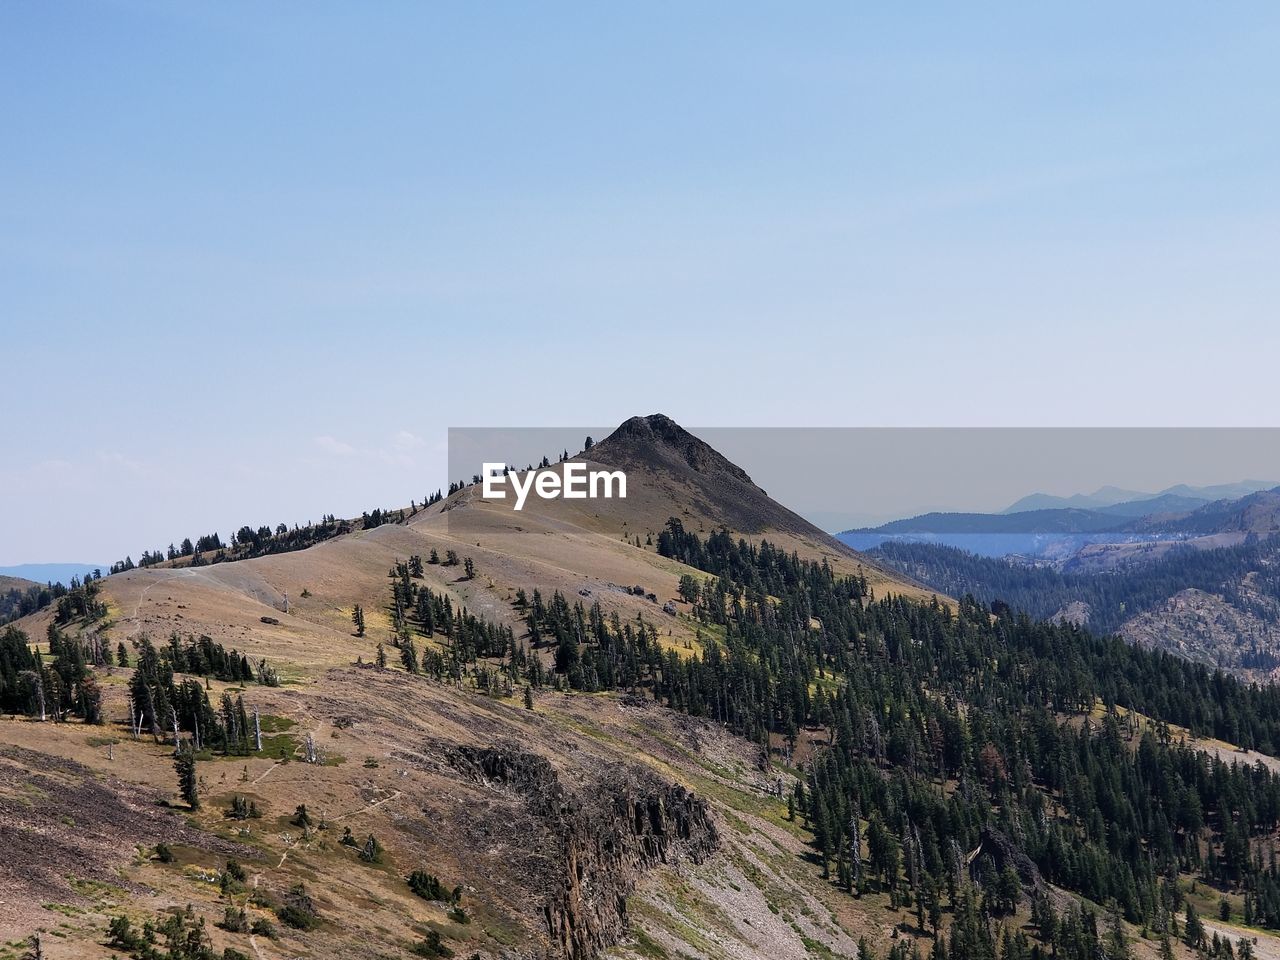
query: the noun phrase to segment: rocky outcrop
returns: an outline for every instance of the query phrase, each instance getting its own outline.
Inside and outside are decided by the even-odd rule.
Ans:
[[[1009,866],[1017,874],[1024,891],[1040,891],[1044,889],[1044,881],[1036,864],[1010,838],[997,828],[989,825],[982,828],[980,845],[968,857],[971,872],[975,872],[985,865],[983,861],[988,861],[997,873]]]
[[[1137,645],[1166,651],[1210,667],[1221,667],[1253,680],[1264,681],[1273,679],[1280,671],[1280,603],[1256,586],[1256,573],[1232,585],[1229,597],[1192,588],[1179,591],[1161,604],[1130,619],[1119,630],[1120,635]]]
[[[453,766],[483,784],[517,793],[540,829],[526,841],[550,846],[545,855],[552,876],[542,878],[543,911],[553,952],[567,960],[587,960],[620,940],[626,928],[626,899],[646,870],[684,860],[700,863],[718,848],[719,839],[706,802],[676,784],[665,782],[644,770],[622,766],[610,767],[579,791],[566,791],[551,764],[545,759],[513,747],[460,747],[448,751]]]

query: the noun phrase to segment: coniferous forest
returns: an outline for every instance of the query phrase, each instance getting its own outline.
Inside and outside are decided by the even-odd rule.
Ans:
[[[985,557],[945,545],[888,541],[871,552],[894,568],[954,597],[971,594],[985,603],[1002,601],[1035,617],[1049,618],[1075,600],[1089,605],[1091,627],[1102,634],[1116,630],[1124,621],[1158,605],[1177,592],[1189,588],[1222,594],[1229,602],[1247,609],[1266,623],[1276,621],[1276,608],[1258,599],[1280,600],[1280,537],[1262,538],[1252,537],[1241,545],[1204,550],[1188,546],[1176,548],[1160,560],[1127,566],[1113,572],[1061,572],[1048,566],[1033,566],[1000,558]],[[1251,590],[1241,591],[1241,583],[1248,577]]]
[[[1280,751],[1280,693],[1159,652],[966,596],[956,604],[875,596],[865,578],[719,531],[702,538],[673,518],[656,539],[656,551],[697,571],[681,577],[678,594],[701,631],[696,649],[678,650],[661,642],[661,619],[681,613],[638,584],[626,591],[653,601],[653,614],[624,621],[589,597],[520,589],[512,601],[521,631],[480,618],[422,582],[426,564],[456,567],[461,581],[478,575],[473,560],[451,551],[396,563],[388,572],[392,660],[410,673],[511,697],[517,688],[624,692],[720,724],[760,745],[763,762],[795,775],[777,798],[811,838],[814,871],[849,897],[876,895],[914,913],[920,930],[937,935],[935,954],[959,958],[1115,955],[1127,922],[1220,955],[1183,895],[1188,879],[1238,899],[1246,923],[1280,930],[1280,875],[1273,842],[1280,825],[1280,777],[1264,765],[1209,752],[1189,737],[1209,738],[1274,755]],[[61,595],[43,655],[13,626],[0,635],[0,709],[54,719],[103,720],[95,667],[131,666],[129,722],[134,736],[187,738],[191,752],[253,753],[257,723],[240,695],[211,702],[201,677],[239,684],[276,684],[274,670],[208,638],[172,636],[160,646],[145,637],[111,651],[91,628],[73,639],[61,631],[68,618],[92,625],[101,612],[94,579]],[[1008,915],[1030,901],[1031,929],[995,943],[985,918]],[[1082,896],[1083,906],[1055,907],[1050,884]],[[380,645],[377,667],[389,661]]]
[[[1280,824],[1280,778],[1264,766],[1212,756],[1185,736],[1208,737],[1275,755],[1280,749],[1280,692],[1067,624],[1054,624],[967,597],[956,606],[874,596],[863,577],[837,575],[829,566],[716,532],[703,539],[673,519],[657,540],[658,551],[706,573],[681,582],[681,595],[704,628],[702,649],[685,656],[660,644],[656,618],[621,622],[593,602],[520,590],[514,602],[527,627],[523,637],[472,616],[414,581],[419,557],[390,571],[395,640],[407,669],[446,679],[474,673],[480,686],[510,692],[516,684],[588,691],[618,690],[651,697],[674,710],[715,720],[768,749],[773,761],[800,774],[787,808],[812,831],[816,870],[852,897],[873,891],[915,911],[922,929],[935,928],[948,915],[951,957],[1031,956],[1032,943],[984,944],[980,915],[999,916],[1029,898],[1041,942],[1069,956],[1094,957],[1108,936],[1124,937],[1120,917],[1165,937],[1203,938],[1178,880],[1187,878],[1242,897],[1245,923],[1280,929],[1280,876],[1273,839]],[[1099,908],[1055,913],[1047,883],[1077,893]],[[806,736],[820,746],[798,762],[798,745]],[[413,636],[441,639],[418,655]],[[528,649],[550,650],[550,669]]]

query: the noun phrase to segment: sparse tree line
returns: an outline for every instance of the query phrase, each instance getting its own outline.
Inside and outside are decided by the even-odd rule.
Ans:
[[[177,672],[237,683],[279,684],[274,670],[262,659],[253,667],[247,658],[205,637],[183,642],[175,632],[166,646],[158,648],[145,636],[134,644],[134,671],[129,683],[130,731],[136,738],[146,732],[159,741],[171,735],[177,747],[181,732],[191,732],[196,750],[217,747],[225,753],[247,754],[261,748],[261,732],[256,710],[251,721],[242,698],[223,693],[218,710],[211,706],[205,686],[190,676],[178,683]],[[104,722],[101,689],[92,667],[130,666],[131,656],[123,641],[113,654],[97,632],[76,638],[65,635],[54,621],[48,627],[48,659],[29,644],[27,635],[10,624],[0,635],[0,710],[41,720],[63,721],[74,715],[93,725]]]
[[[254,666],[248,657],[233,648],[229,650],[222,644],[205,635],[183,638],[175,631],[170,636],[165,646],[160,648],[160,654],[172,667],[175,672],[213,678],[224,682],[242,684],[255,682],[266,686],[279,686],[277,672],[261,658]],[[122,643],[118,649],[119,666],[128,666],[128,654]]]
[[[61,721],[76,715],[91,724],[103,723],[101,690],[89,666],[105,662],[100,641],[94,636],[83,641],[65,637],[54,622],[48,628],[49,661],[30,644],[27,635],[10,624],[0,635],[0,710],[15,715],[24,714],[35,719]]]
[[[200,566],[306,549],[320,542],[357,530],[368,530],[390,523],[403,523],[409,515],[402,509],[394,510],[378,508],[364,513],[354,522],[327,515],[318,523],[289,526],[282,523],[273,528],[266,525],[256,527],[242,526],[226,541],[216,532],[198,537],[194,542],[188,537],[176,545],[171,543],[167,549],[145,550],[137,563],[129,556],[111,565],[110,574],[186,559],[189,566]],[[416,515],[418,508],[415,503],[411,512]]]
[[[474,676],[480,688],[496,691],[500,683],[505,683],[507,696],[511,691],[511,679],[501,680],[496,672],[481,664],[482,660],[507,658],[520,665],[511,675],[519,677],[527,660],[524,648],[517,644],[511,629],[477,617],[464,608],[455,608],[450,598],[419,582],[424,570],[422,557],[413,556],[407,561],[399,562],[389,571],[390,597],[387,610],[392,626],[390,642],[405,670],[414,674],[424,674],[434,679],[460,682],[464,676]],[[458,565],[459,559],[455,551],[449,549],[443,561],[433,549],[428,564]],[[357,605],[353,612],[353,623],[359,636],[365,634],[364,610]],[[385,669],[388,653],[380,643],[375,666]],[[420,653],[414,637],[429,640],[438,639],[441,646],[427,645]],[[462,562],[466,577],[474,577],[474,564],[468,556]]]
[[[202,665],[206,663],[199,642],[184,648],[174,636],[166,648],[158,648],[145,636],[138,640],[134,671],[129,684],[130,726],[135,738],[147,732],[159,743],[171,736],[179,756],[185,748],[193,753],[207,749],[216,749],[225,754],[249,755],[262,749],[260,719],[256,710],[250,716],[241,695],[234,697],[224,691],[216,709],[212,706],[205,686],[191,676],[178,681],[176,674],[181,666],[190,665],[194,659]],[[247,668],[247,659],[222,651],[225,663],[239,671]],[[182,733],[191,733],[190,741],[183,743]]]
[[[503,467],[501,476],[509,476],[513,471],[527,473],[537,470],[549,469],[552,465],[552,461],[549,457],[544,455],[536,466],[529,462],[522,471],[509,465]],[[448,489],[449,496],[470,486],[482,484],[483,478],[481,474],[473,474],[469,483],[464,481],[451,482]],[[586,436],[582,453],[589,453],[593,448],[595,443],[592,437]],[[563,449],[556,462],[565,463],[573,458],[567,449]],[[437,490],[436,499],[443,499]],[[428,505],[437,501],[429,500]]]
[[[227,542],[216,532],[197,537],[195,541],[185,537],[178,546],[171,543],[167,549],[145,550],[137,564],[129,556],[113,564],[110,570],[112,574],[187,558],[189,566],[199,566],[303,549],[325,540],[352,531],[352,524],[327,514],[320,522],[290,527],[282,523],[273,529],[269,526],[242,526]]]
[[[0,626],[56,604],[55,618],[59,625],[65,625],[76,620],[100,620],[107,616],[107,605],[99,599],[101,572],[96,570],[82,578],[73,577],[69,587],[59,582],[33,586],[24,590],[13,588],[0,595]]]

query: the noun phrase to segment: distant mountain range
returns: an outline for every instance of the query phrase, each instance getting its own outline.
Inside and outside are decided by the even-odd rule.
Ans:
[[[888,541],[943,544],[990,557],[1016,556],[1068,566],[1076,557],[1086,557],[1091,565],[1112,546],[1116,556],[1132,559],[1135,545],[1185,542],[1198,547],[1228,546],[1239,542],[1250,533],[1265,535],[1280,531],[1280,487],[1252,491],[1234,498],[1203,499],[1204,494],[1257,487],[1257,480],[1199,488],[1181,485],[1143,499],[1099,503],[1131,492],[1108,486],[1091,495],[1052,499],[1036,493],[1017,502],[1014,507],[1053,501],[1065,503],[1094,502],[1088,509],[1077,505],[1011,510],[995,514],[935,512],[841,533],[838,538],[856,550],[871,550]]]
[[[1274,481],[1243,480],[1238,482],[1196,487],[1184,484],[1175,485],[1156,493],[1146,493],[1107,485],[1090,494],[1076,494],[1066,497],[1037,493],[1025,496],[1003,510],[1003,514],[1066,508],[1089,509],[1114,512],[1129,516],[1142,516],[1156,511],[1189,510],[1207,503],[1224,499],[1238,499],[1252,493],[1275,488],[1279,485]]]
[[[72,577],[82,577],[98,568],[105,573],[109,570],[109,564],[69,563],[32,563],[7,566],[0,566],[0,576],[22,579],[42,584],[60,582],[68,585]]]

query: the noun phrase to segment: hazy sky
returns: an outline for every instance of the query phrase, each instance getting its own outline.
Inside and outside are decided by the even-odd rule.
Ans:
[[[754,482],[779,501],[831,532],[937,511],[1000,512],[1030,493],[1068,496],[1110,486],[1136,494],[1155,494],[1183,484],[1198,487],[1252,480],[1254,489],[1280,486],[1280,428],[1228,428],[896,427],[726,427],[689,425],[694,433],[747,471]],[[604,437],[610,428],[581,426],[569,428],[450,428],[447,476],[468,483],[488,463],[508,463],[518,468],[582,448],[585,436]],[[630,476],[632,488],[644,478]]]
[[[936,12],[900,5],[590,4],[13,3],[0,4],[0,396],[0,563],[113,559],[207,530],[296,521],[419,498],[443,482],[447,426],[608,423],[655,410],[700,425],[1275,424],[1280,183],[1280,9],[1272,3],[973,4]]]

